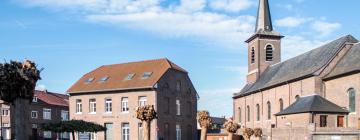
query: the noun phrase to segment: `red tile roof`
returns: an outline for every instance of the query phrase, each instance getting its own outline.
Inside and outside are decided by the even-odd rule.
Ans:
[[[56,93],[44,91],[40,91],[36,90],[34,94],[38,99],[39,100],[40,100],[46,103],[51,105],[62,106],[69,106],[68,97],[67,95]]]
[[[83,76],[73,85],[69,88],[67,92],[71,94],[72,93],[88,92],[101,91],[112,90],[133,89],[151,87],[153,87],[165,72],[169,69],[173,69],[182,72],[187,73],[187,71],[165,58],[166,59],[159,59],[134,62],[119,64],[108,65],[102,66],[88,73]],[[145,79],[142,78],[144,72],[153,72],[149,78]],[[123,80],[130,74],[135,74],[131,80]],[[109,77],[105,82],[99,82],[99,80],[104,77]],[[91,78],[95,78],[90,82],[85,82]]]

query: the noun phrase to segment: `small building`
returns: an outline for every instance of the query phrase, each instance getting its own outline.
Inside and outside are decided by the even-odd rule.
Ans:
[[[40,128],[40,124],[45,123],[53,123],[63,121],[69,119],[68,102],[68,96],[63,94],[49,92],[45,90],[43,91],[35,90],[34,96],[29,108],[29,115],[30,125],[32,128],[30,133],[32,140],[65,140],[69,139],[69,133],[58,134],[48,131],[42,131]],[[12,105],[9,105],[2,102],[0,105],[1,107],[1,117],[0,119],[2,124],[0,129],[2,130],[0,135],[2,135],[4,140],[10,140],[12,135],[11,128],[15,126],[11,121],[11,117],[17,117],[11,115],[13,111],[12,109]]]
[[[68,92],[70,95],[70,118],[73,119],[91,121],[103,125],[107,128],[106,132],[93,133],[89,134],[92,140],[112,140],[116,139],[129,140],[141,140],[143,136],[143,126],[140,120],[136,118],[136,108],[145,105],[153,105],[158,114],[158,119],[152,121],[150,129],[151,135],[151,139],[172,140],[192,140],[196,139],[196,121],[197,101],[198,95],[188,75],[187,71],[167,59],[156,59],[143,61],[109,65],[102,66],[84,75],[73,85],[69,88]]]

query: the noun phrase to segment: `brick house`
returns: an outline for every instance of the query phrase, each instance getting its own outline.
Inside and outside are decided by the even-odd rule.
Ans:
[[[151,135],[151,139],[174,140],[192,140],[196,138],[196,122],[197,100],[197,93],[188,75],[188,72],[167,59],[157,59],[155,60],[150,60],[102,66],[82,76],[68,91],[70,95],[69,104],[70,102],[70,118],[84,120],[102,124],[107,128],[107,132],[91,133],[80,133],[75,136],[80,137],[90,135],[92,140],[109,140],[121,138],[123,140],[142,140],[142,123],[135,116],[135,111],[136,107],[147,104],[154,106],[159,118],[153,121],[150,127]]]
[[[264,138],[279,139],[329,139],[336,136],[345,139],[355,139],[359,138],[360,118],[360,103],[359,105],[360,81],[360,45],[357,39],[350,35],[341,37],[324,45],[310,51],[281,62],[281,39],[285,37],[273,30],[269,5],[268,0],[259,0],[259,6],[255,32],[246,42],[248,43],[248,66],[247,83],[240,92],[234,94],[233,99],[233,111],[235,120],[244,127],[257,128],[262,128],[264,133]],[[315,101],[320,101],[325,104],[312,104],[305,106],[308,101]],[[332,107],[336,108],[334,112],[327,110]],[[316,108],[321,110],[312,110],[308,108]]]
[[[41,91],[35,90],[33,101],[30,105],[29,116],[30,123],[32,128],[30,133],[32,140],[54,140],[60,138],[64,140],[69,139],[69,134],[66,133],[62,134],[58,134],[47,131],[42,131],[40,128],[40,124],[45,123],[54,122],[58,122],[64,120],[69,120],[68,103],[68,95],[60,94],[46,91]],[[2,116],[1,119],[2,125],[2,129],[1,133],[4,139],[11,139],[11,129],[13,123],[10,122],[10,117],[17,117],[15,116],[11,116],[13,110],[11,110],[12,106],[7,104],[1,103]]]

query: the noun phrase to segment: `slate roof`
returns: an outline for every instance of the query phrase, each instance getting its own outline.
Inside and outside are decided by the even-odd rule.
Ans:
[[[75,93],[80,93],[100,91],[108,91],[130,89],[136,89],[153,87],[161,77],[168,69],[172,69],[186,73],[187,71],[165,58],[163,59],[159,59],[134,62],[119,64],[108,65],[102,66],[88,73],[83,76],[73,85],[66,91],[70,94]],[[150,72],[152,73],[150,77],[146,79],[142,78],[144,72]],[[123,80],[130,74],[135,74],[131,80]],[[107,81],[102,82],[98,81],[104,77],[108,77]],[[95,78],[90,82],[85,82],[90,78]]]
[[[326,65],[338,52],[342,48],[345,43],[349,42],[354,43],[358,42],[353,36],[349,35],[342,37],[324,45],[320,47],[295,57],[280,63],[275,64],[270,66],[261,74],[259,79],[254,83],[250,83],[245,86],[241,92],[234,94],[234,98],[242,97],[259,91],[264,89],[269,88],[283,84],[287,82],[296,81],[296,80],[317,75],[316,72]]]
[[[211,117],[212,121],[213,124],[217,124],[222,125],[226,122],[226,119],[222,117]]]
[[[258,11],[257,16],[255,32],[259,31],[260,30],[268,31],[272,31],[273,29],[271,17],[270,9],[268,0],[260,0],[259,3]]]
[[[339,76],[349,73],[354,72],[359,72],[360,70],[360,44],[355,44],[347,53],[337,64],[333,70],[324,78],[326,79],[330,79]]]
[[[38,99],[39,100],[40,100],[46,103],[51,105],[62,106],[69,106],[68,98],[70,98],[66,95],[60,94],[59,93],[55,93],[51,92],[43,91],[36,90],[34,94]]]
[[[311,95],[313,96],[300,97],[298,100],[282,111],[274,115],[278,116],[292,114],[307,113],[316,113],[335,114],[347,114],[350,112],[333,103],[324,98],[319,95]]]

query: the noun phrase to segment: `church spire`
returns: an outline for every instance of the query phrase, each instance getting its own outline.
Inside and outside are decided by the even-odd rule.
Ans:
[[[270,11],[269,4],[268,0],[259,0],[259,4],[257,18],[255,32],[261,31],[265,31],[269,32],[273,31],[273,29],[271,17]]]

